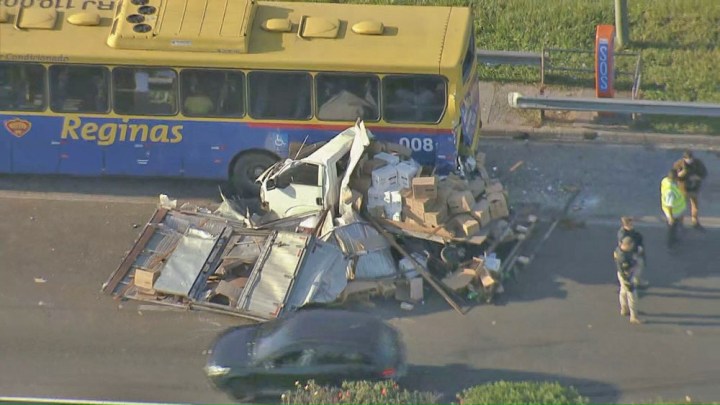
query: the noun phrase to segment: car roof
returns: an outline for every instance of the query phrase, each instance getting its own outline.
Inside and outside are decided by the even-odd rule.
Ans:
[[[262,326],[274,329],[267,337],[257,342],[256,356],[265,357],[292,345],[307,343],[322,345],[347,346],[355,347],[360,351],[365,351],[376,346],[380,332],[389,328],[386,324],[379,319],[370,315],[362,313],[342,310],[311,309],[298,311],[286,317]]]

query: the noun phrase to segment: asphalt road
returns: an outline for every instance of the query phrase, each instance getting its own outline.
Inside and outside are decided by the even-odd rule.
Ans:
[[[680,252],[671,256],[664,248],[664,226],[658,221],[657,190],[661,176],[678,152],[628,146],[559,145],[493,141],[484,143],[489,167],[507,183],[515,206],[534,205],[544,208],[544,222],[555,220],[575,186],[581,192],[568,211],[569,219],[557,226],[518,281],[509,283],[498,304],[478,306],[462,317],[428,291],[426,303],[412,311],[399,311],[397,302],[381,302],[371,309],[403,331],[411,364],[407,387],[444,392],[448,400],[463,387],[496,379],[558,380],[574,385],[595,402],[650,402],[660,400],[720,400],[720,352],[716,349],[720,327],[720,272],[718,265],[720,194],[720,162],[716,155],[701,154],[712,174],[702,197],[708,228],[705,233],[688,230]],[[0,395],[164,402],[221,403],[229,399],[207,385],[201,369],[207,347],[220,330],[243,320],[225,316],[116,301],[99,292],[153,211],[159,192],[194,202],[216,202],[216,184],[206,182],[24,177],[0,177],[0,340]],[[646,325],[632,326],[618,312],[615,277],[611,257],[618,217],[625,212],[643,218],[638,228],[644,233],[649,253],[647,276],[652,285],[639,303]],[[524,163],[512,173],[507,169],[521,159]]]

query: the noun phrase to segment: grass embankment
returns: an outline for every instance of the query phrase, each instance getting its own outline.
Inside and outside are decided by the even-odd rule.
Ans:
[[[628,0],[630,20],[630,42],[625,51],[640,53],[643,61],[641,88],[641,97],[645,99],[720,103],[720,0],[715,0]],[[474,5],[476,10],[478,47],[493,50],[540,51],[544,48],[555,48],[592,50],[594,46],[595,25],[600,24],[614,24],[614,0],[338,0],[342,2],[363,3],[436,5]],[[710,119],[646,116],[652,129],[663,131],[686,131],[710,133],[720,133],[720,119]],[[540,83],[539,67],[519,67],[501,66],[493,68],[481,67],[481,79],[486,81]],[[550,71],[546,77],[546,83],[559,85],[592,86],[592,74],[574,74]],[[593,56],[551,53],[551,65],[593,68]],[[634,72],[635,58],[629,56],[617,58],[618,70]],[[629,89],[632,78],[624,75],[618,79],[619,89]]]

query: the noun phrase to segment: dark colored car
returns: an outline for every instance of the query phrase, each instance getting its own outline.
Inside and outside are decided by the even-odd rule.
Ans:
[[[242,326],[229,329],[219,336],[212,347],[205,369],[206,374],[214,385],[237,399],[247,399],[257,396],[276,395],[293,388],[296,381],[305,382],[312,379],[321,384],[338,385],[344,380],[370,380],[393,379],[403,376],[406,370],[404,346],[397,331],[377,318],[367,314],[342,310],[318,309],[299,310],[285,317],[260,324]]]

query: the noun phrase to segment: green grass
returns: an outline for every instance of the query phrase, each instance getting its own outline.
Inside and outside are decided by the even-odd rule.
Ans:
[[[643,61],[641,94],[643,99],[720,103],[720,0],[629,0],[630,28],[630,43],[625,50],[640,53]],[[540,51],[544,48],[583,49],[592,50],[594,46],[595,25],[600,24],[614,24],[614,0],[338,0],[342,2],[384,4],[454,5],[473,5],[476,11],[478,48],[494,50]],[[645,125],[654,130],[720,133],[720,119],[708,119],[648,116]],[[493,68],[481,67],[481,79],[486,81],[540,83],[540,73],[538,67],[517,67],[502,66]],[[582,74],[554,73],[550,71],[546,77],[548,84],[592,86],[592,75]],[[575,67],[593,67],[592,54],[568,56],[552,53],[551,64]],[[617,58],[618,70],[633,72],[635,59],[630,57]],[[618,83],[620,89],[627,89],[631,83],[631,77],[623,77]]]

